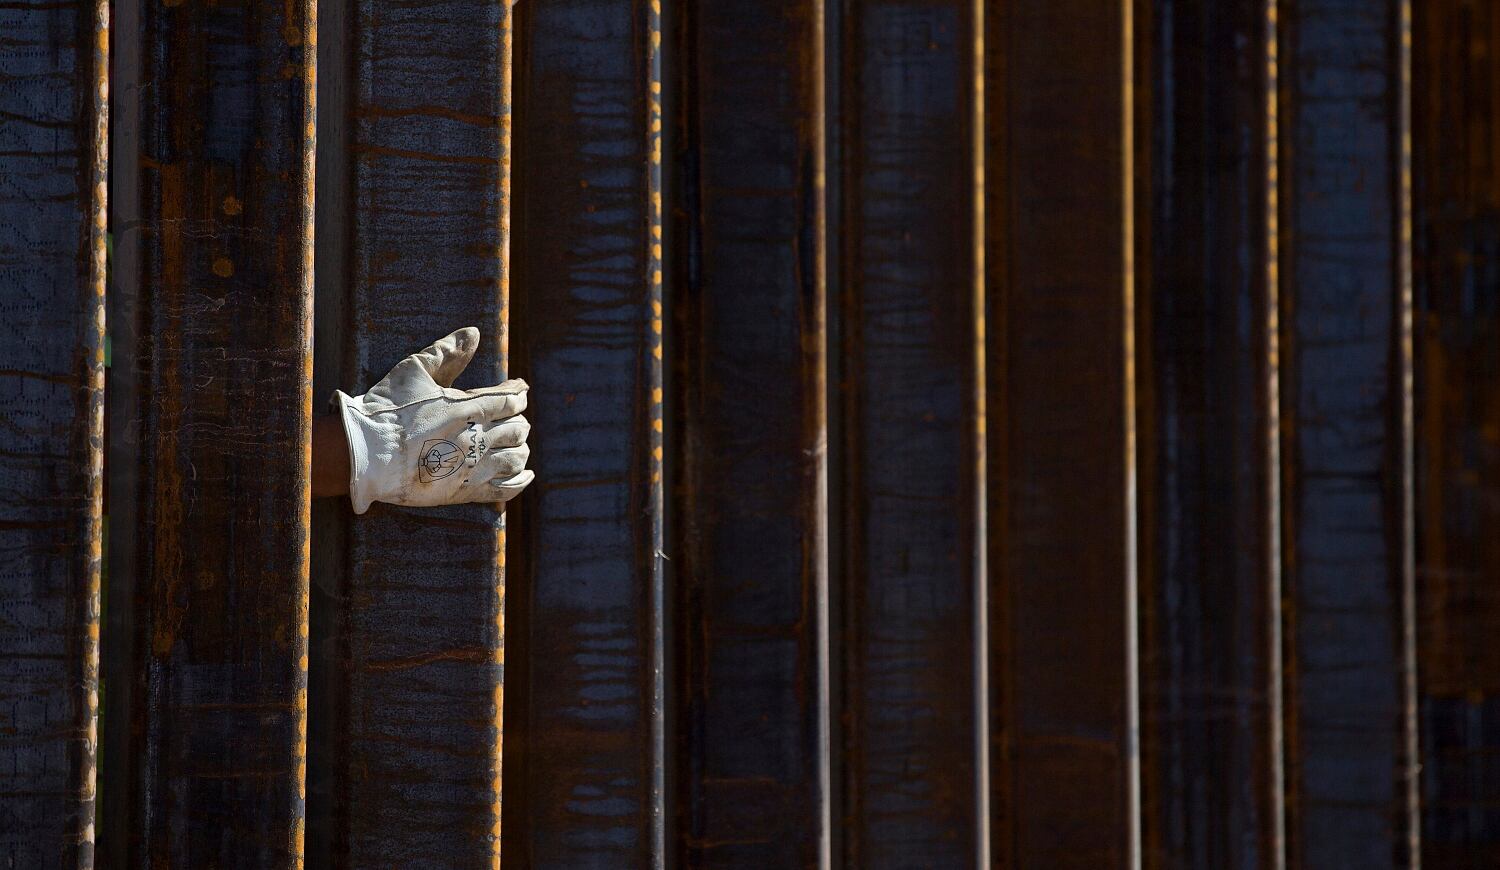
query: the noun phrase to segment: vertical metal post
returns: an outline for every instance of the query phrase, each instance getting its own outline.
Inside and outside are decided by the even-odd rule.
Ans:
[[[1400,57],[1398,4],[1315,0],[1290,5],[1282,16],[1282,140],[1285,144],[1281,233],[1285,563],[1288,862],[1301,868],[1353,863],[1369,867],[1409,867],[1408,794],[1405,670],[1405,499],[1402,352]]]
[[[822,3],[803,0],[794,4],[693,2],[680,8],[677,149],[676,293],[670,306],[679,401],[673,455],[678,497],[671,546],[680,603],[681,699],[677,720],[683,751],[677,819],[682,831],[678,854],[684,866],[825,867],[829,864],[827,546],[822,61]]]
[[[329,267],[344,269],[321,286],[326,311],[341,322],[323,332],[329,346],[319,348],[347,391],[368,388],[406,355],[461,326],[479,326],[482,346],[456,386],[492,385],[505,377],[507,260],[510,5],[504,0],[466,0],[438,8],[426,3],[377,3],[361,0],[338,9],[343,66],[324,72],[341,104],[326,107],[342,137],[327,140],[329,177],[320,179],[345,206],[323,213]],[[500,717],[503,675],[504,527],[502,511],[489,503],[420,510],[381,505],[357,518],[344,511],[326,544],[348,546],[343,558],[320,567],[332,615],[318,687],[329,694],[319,769],[328,766],[328,806],[320,809],[317,848],[329,866],[498,867],[500,858]]]
[[[1133,867],[1140,864],[1138,763],[1136,737],[1136,467],[1135,340],[1150,327],[1135,315],[1135,123],[1134,26],[1132,5],[1026,0],[991,9],[990,52],[999,52],[989,93],[987,201],[989,321],[989,507],[993,721],[993,861],[1004,866]]]
[[[0,13],[0,237],[0,427],[6,432],[0,481],[0,704],[0,864],[44,870],[93,867],[102,528],[103,415],[105,355],[106,177],[109,24],[107,3],[9,5]]]
[[[1226,3],[1189,1],[1152,3],[1142,27],[1144,106],[1141,289],[1141,539],[1144,864],[1164,868],[1281,867],[1279,640],[1279,472],[1276,457],[1275,261],[1276,119],[1274,20],[1268,18],[1268,0]]]
[[[839,287],[841,459],[843,502],[839,590],[841,646],[842,864],[853,867],[899,866],[915,862],[959,866],[978,862],[987,821],[977,815],[983,774],[976,751],[976,598],[979,593],[979,423],[976,284],[975,109],[978,87],[975,5],[969,2],[905,3],[859,0],[842,9],[840,166]]]
[[[117,762],[127,798],[112,811],[129,815],[110,853],[112,867],[298,867],[302,864],[308,567],[315,26],[312,3],[235,3],[143,5],[138,28],[123,37],[141,40],[141,139],[136,161],[142,239],[138,273],[119,277],[139,285],[138,338],[131,358],[116,361],[138,373],[133,428],[113,435],[139,445],[139,502],[130,527],[115,530],[136,539],[128,589],[134,634],[129,678],[109,688],[133,695],[126,756]]]
[[[664,866],[666,859],[666,570],[664,500],[663,281],[661,10],[658,0],[620,3],[562,0],[517,6],[513,365],[534,387],[528,415],[540,435],[531,455],[538,477],[513,517],[507,646],[511,660],[506,752],[506,862],[516,867]]]
[[[1414,399],[1416,588],[1420,661],[1419,692],[1421,863],[1431,868],[1500,866],[1500,782],[1495,766],[1500,750],[1500,542],[1500,356],[1500,148],[1500,5],[1469,0],[1413,3],[1411,119],[1415,258],[1414,333]]]

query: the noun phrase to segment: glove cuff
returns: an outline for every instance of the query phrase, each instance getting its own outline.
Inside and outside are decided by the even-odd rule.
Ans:
[[[375,434],[367,424],[367,418],[356,409],[357,400],[341,391],[336,390],[330,400],[330,404],[336,406],[343,423],[350,459],[349,495],[355,514],[364,514],[376,497],[371,485],[370,464],[370,438]]]

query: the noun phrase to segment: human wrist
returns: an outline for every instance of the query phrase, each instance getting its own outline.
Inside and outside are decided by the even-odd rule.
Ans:
[[[345,427],[340,414],[327,414],[315,417],[312,422],[312,434],[311,493],[313,497],[337,497],[348,493],[350,478],[350,455]]]

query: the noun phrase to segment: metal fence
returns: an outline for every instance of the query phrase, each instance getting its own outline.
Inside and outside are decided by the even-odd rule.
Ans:
[[[0,648],[0,864],[16,868],[872,867],[1500,867],[1500,4],[1481,0],[777,0],[524,0],[373,0],[30,2],[0,3]],[[433,337],[472,323],[486,334],[473,384],[516,372],[531,381],[535,485],[503,515],[489,506],[371,511],[309,499],[309,422],[333,387],[362,388]]]

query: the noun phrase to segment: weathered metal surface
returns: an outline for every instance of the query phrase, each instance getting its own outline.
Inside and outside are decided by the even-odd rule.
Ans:
[[[314,357],[312,390],[314,419],[331,410],[324,403],[335,389],[360,390],[352,352],[351,285],[352,226],[354,173],[351,162],[352,90],[355,83],[351,19],[358,0],[318,0],[318,98],[316,117],[318,143],[315,158]],[[309,567],[309,689],[305,845],[306,865],[331,868],[348,849],[348,816],[344,812],[342,767],[347,759],[340,742],[347,730],[349,652],[345,632],[348,622],[351,506],[345,498],[312,500],[310,532],[314,541]]]
[[[315,806],[311,856],[331,867],[498,868],[500,852],[500,715],[503,672],[504,514],[493,505],[467,505],[433,510],[376,505],[367,516],[351,517],[341,501],[342,522],[319,524],[331,547],[347,546],[342,559],[318,562],[320,598],[338,611],[320,624],[319,736],[329,743],[315,748],[318,794],[328,805]],[[323,14],[343,27],[339,68],[321,72],[341,78],[340,105],[325,106],[325,115],[340,112],[338,140],[323,139],[323,147],[344,153],[324,165],[349,177],[321,179],[345,209],[323,213],[327,244],[348,246],[331,266],[344,272],[320,286],[324,312],[342,318],[324,362],[342,373],[344,390],[364,390],[401,359],[460,326],[480,327],[481,349],[456,386],[492,385],[504,378],[509,106],[509,3],[486,0],[455,0],[437,5],[362,1],[332,6]]]
[[[41,870],[93,867],[103,448],[104,322],[108,9],[104,3],[0,6],[0,429],[6,441],[0,452],[0,865]]]
[[[117,809],[96,812],[96,850],[100,867],[124,866],[124,849],[131,839],[131,812],[119,810],[135,801],[133,786],[132,722],[139,698],[127,688],[135,684],[134,566],[136,562],[137,535],[118,531],[135,529],[145,475],[140,463],[139,385],[144,375],[133,363],[144,323],[136,316],[140,303],[140,281],[125,279],[139,275],[142,250],[139,143],[142,104],[138,92],[142,40],[118,35],[140,33],[140,3],[135,0],[116,0],[111,5],[112,46],[110,55],[109,170],[108,188],[109,270],[106,299],[110,363],[107,369],[105,440],[105,516],[117,531],[104,551],[100,672],[101,688],[115,687],[115,691],[102,692],[99,713],[98,805]]]
[[[994,861],[1004,867],[1102,868],[1131,866],[1138,846],[1134,734],[1134,620],[1132,396],[1133,277],[1126,264],[1136,242],[1130,231],[1131,140],[1124,135],[1133,101],[1126,13],[1120,4],[1023,0],[992,10],[987,44],[995,65],[990,80],[988,198],[990,324],[989,477],[993,771],[992,834]]]
[[[1283,22],[1284,178],[1282,288],[1285,577],[1286,589],[1288,862],[1294,866],[1408,867],[1405,813],[1413,760],[1405,758],[1403,670],[1403,434],[1400,421],[1399,102],[1397,4],[1342,0],[1305,0],[1289,9]]]
[[[663,239],[661,19],[653,0],[522,4],[515,368],[532,382],[538,483],[512,510],[511,699],[504,702],[504,529],[494,508],[320,510],[311,866],[492,867],[500,863],[500,707],[510,703],[505,862],[514,867],[987,865],[1163,868],[1388,866],[1483,867],[1498,863],[1500,493],[1500,7],[1474,0],[1157,0],[1149,4],[943,0],[678,5],[668,41],[673,224]],[[330,0],[329,140],[320,152],[318,391],[310,396],[311,5],[123,1],[121,79],[140,83],[113,121],[121,144],[111,425],[112,550],[105,859],[112,867],[257,868],[300,864],[308,544],[307,413],[333,387],[366,388],[399,358],[458,325],[480,325],[487,341],[465,383],[498,381],[506,366],[509,14],[503,2]],[[8,430],[0,529],[0,865],[71,868],[90,864],[102,446],[103,7],[87,4],[0,7],[0,416]],[[1409,338],[1411,243],[1416,242],[1416,342]],[[824,150],[833,156],[832,203],[822,197]],[[662,308],[664,242],[675,293]]]
[[[1144,863],[1154,868],[1256,868],[1277,866],[1280,859],[1280,747],[1275,726],[1281,707],[1273,689],[1278,638],[1274,525],[1278,516],[1268,488],[1276,479],[1270,442],[1271,319],[1268,281],[1276,274],[1268,211],[1268,138],[1278,132],[1268,107],[1266,0],[1159,0],[1141,28],[1145,93],[1137,104],[1150,115],[1141,129],[1143,232],[1140,279],[1141,689]]]
[[[1422,860],[1426,869],[1500,866],[1500,642],[1500,430],[1500,159],[1500,5],[1472,0],[1416,3],[1414,66],[1417,418],[1417,498],[1422,766]]]
[[[975,643],[977,437],[974,159],[971,131],[975,84],[973,7],[965,2],[904,3],[875,0],[845,6],[840,82],[842,115],[840,260],[841,382],[837,390],[843,419],[843,545],[839,597],[841,642],[842,864],[860,867],[974,864],[980,851],[985,824],[977,806],[984,773],[976,763],[977,689]]]
[[[829,847],[826,449],[821,87],[823,40],[818,2],[793,3],[694,3],[680,7],[678,148],[673,153],[680,218],[675,236],[676,293],[670,308],[676,370],[674,539],[668,549],[675,569],[678,685],[679,784],[675,816],[684,867],[826,867]]]
[[[506,716],[506,862],[508,866],[574,868],[664,865],[665,857],[665,773],[662,407],[660,11],[654,3],[564,0],[517,6],[515,233],[513,251],[513,364],[533,387],[528,414],[539,437],[531,455],[538,479],[512,509],[508,694],[513,702]]]
[[[127,758],[111,769],[128,780],[125,833],[109,846],[111,867],[252,868],[301,866],[306,679],[313,123],[311,118],[315,35],[309,4],[140,5],[139,28],[124,37],[142,40],[139,164],[142,247],[138,273],[120,279],[139,283],[138,342],[133,357],[114,361],[138,373],[135,426],[112,435],[139,445],[141,499],[132,525],[115,533],[135,537],[135,559],[120,574],[135,584],[112,592],[133,597],[135,659],[130,678],[109,690],[133,695]]]

